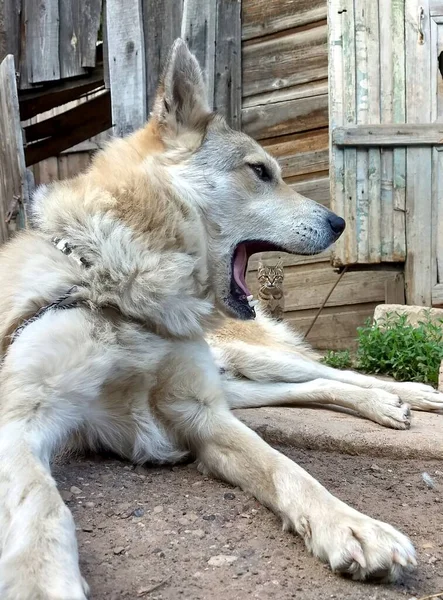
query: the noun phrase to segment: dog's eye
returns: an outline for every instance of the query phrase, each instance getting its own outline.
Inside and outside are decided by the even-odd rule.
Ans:
[[[250,164],[248,165],[254,172],[259,179],[265,182],[267,182],[271,181],[272,177],[271,173],[265,165],[261,163],[256,163],[258,164]]]

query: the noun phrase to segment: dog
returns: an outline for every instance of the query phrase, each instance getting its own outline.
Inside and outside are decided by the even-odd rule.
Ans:
[[[230,408],[315,402],[345,407],[384,426],[407,430],[412,409],[437,410],[443,408],[443,395],[424,385],[385,382],[348,371],[330,369],[283,323],[276,323],[259,312],[244,280],[250,254],[272,250],[308,255],[321,252],[338,239],[346,226],[342,218],[290,189],[283,181],[278,163],[247,135],[230,129],[222,117],[209,111],[201,69],[183,41],[177,39],[167,61],[150,120],[144,128],[124,139],[116,139],[95,157],[89,170],[73,179],[37,189],[30,211],[31,228],[17,235],[0,250],[0,344],[0,597],[4,600],[85,600],[89,589],[80,572],[74,522],[50,474],[50,460],[60,449],[110,450],[135,463],[178,461],[191,454],[205,471],[245,489],[280,516],[284,525],[302,536],[309,550],[333,569],[361,580],[371,576],[394,580],[416,564],[414,549],[407,537],[389,525],[365,516],[333,496],[303,469],[272,448],[233,415]]]

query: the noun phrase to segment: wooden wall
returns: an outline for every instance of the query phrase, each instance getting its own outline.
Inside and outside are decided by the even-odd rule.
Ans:
[[[258,140],[280,162],[285,180],[298,192],[329,206],[328,63],[327,30],[327,0],[242,0],[242,68],[243,84],[242,121],[243,129]],[[330,299],[307,339],[319,349],[355,347],[356,328],[372,315],[376,305],[387,301],[404,302],[404,276],[397,271],[346,272]],[[330,266],[330,251],[316,257],[285,257],[285,300],[286,318],[300,330],[306,332],[323,301],[339,276]],[[256,271],[258,262],[258,257],[250,262],[249,282],[253,292],[257,290]],[[265,255],[264,260],[270,264],[276,261],[277,255]]]
[[[327,8],[325,0],[242,0],[242,127],[280,161],[286,181],[297,191],[329,207],[328,90]],[[402,302],[404,297],[404,283],[402,273],[392,271],[347,272],[332,295],[308,338],[311,343],[321,349],[351,347],[355,345],[356,328],[372,315],[376,305],[388,301]],[[287,319],[302,332],[306,331],[338,276],[330,264],[330,251],[316,257],[285,257],[285,286]],[[66,178],[87,167],[90,155],[98,143],[93,140],[83,144],[74,152],[67,153],[34,166],[36,183]],[[250,261],[249,283],[256,292],[256,272],[259,256]],[[271,264],[277,258],[271,254],[263,258]]]

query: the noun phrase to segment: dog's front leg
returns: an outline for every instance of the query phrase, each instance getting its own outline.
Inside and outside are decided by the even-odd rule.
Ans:
[[[302,536],[308,548],[319,558],[329,563],[335,571],[350,573],[358,580],[374,575],[396,580],[402,571],[415,564],[414,549],[408,539],[391,526],[361,514],[333,496],[304,470],[268,445],[257,435],[236,419],[228,409],[218,372],[204,343],[176,343],[176,348],[161,371],[156,392],[157,409],[175,430],[177,436],[193,450],[204,469],[219,477],[243,488],[281,516],[286,527],[292,528]]]

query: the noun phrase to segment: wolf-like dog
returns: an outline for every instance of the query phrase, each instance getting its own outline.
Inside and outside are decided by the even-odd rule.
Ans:
[[[269,249],[309,255],[323,251],[339,237],[346,226],[342,218],[290,189],[283,181],[278,163],[247,135],[231,130],[223,119],[208,109],[201,69],[183,41],[177,40],[169,56],[149,123],[128,138],[115,140],[96,156],[87,173],[37,191],[31,209],[32,229],[18,235],[1,250],[0,263],[0,599],[5,600],[85,600],[89,589],[79,570],[74,522],[50,474],[50,458],[61,449],[109,449],[132,462],[172,462],[192,454],[204,470],[250,492],[281,517],[285,527],[301,535],[310,551],[334,570],[361,580],[373,576],[394,580],[416,563],[414,549],[407,537],[389,525],[365,516],[334,497],[299,466],[272,448],[234,416],[229,408],[316,402],[346,407],[384,426],[408,429],[411,409],[436,410],[443,408],[443,396],[426,385],[384,382],[355,373],[338,371],[321,364],[314,353],[283,323],[276,324],[257,311],[244,279],[250,254]]]

